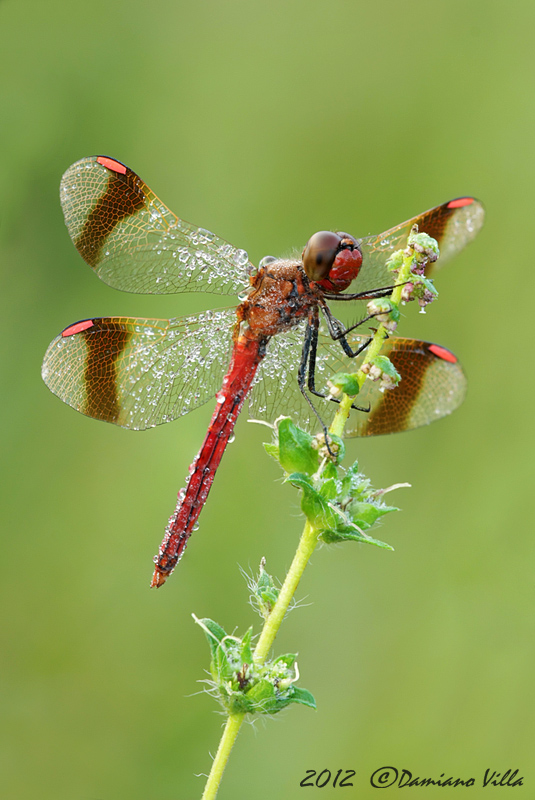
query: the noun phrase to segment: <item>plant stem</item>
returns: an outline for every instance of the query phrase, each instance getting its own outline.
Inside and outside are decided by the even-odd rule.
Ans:
[[[304,527],[298,547],[276,602],[270,614],[265,623],[254,652],[254,661],[258,664],[263,664],[271,647],[308,562],[318,543],[318,533],[307,519]]]
[[[228,718],[220,742],[201,800],[215,800],[226,764],[244,718],[246,714],[231,714]]]
[[[265,661],[306,566],[318,542],[318,536],[314,527],[306,521],[297,550],[277,600],[263,628],[254,653],[254,663],[261,665]],[[229,715],[201,800],[212,800],[216,797],[223,773],[235,740],[246,714]]]

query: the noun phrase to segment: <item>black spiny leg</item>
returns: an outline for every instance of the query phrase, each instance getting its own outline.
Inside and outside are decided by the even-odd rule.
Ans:
[[[376,312],[367,316],[349,328],[345,328],[332,314],[328,305],[324,304],[321,307],[325,317],[330,336],[335,341],[339,341],[346,355],[351,358],[358,356],[372,341],[372,337],[368,337],[367,340],[354,351],[347,342],[346,335],[374,317],[385,312]]]
[[[319,317],[317,307],[310,313],[305,333],[301,361],[298,372],[298,384],[303,396],[321,425],[323,432],[327,449],[331,457],[335,460],[336,456],[332,451],[330,447],[328,430],[307,393],[305,385],[305,378],[311,354],[311,345],[313,345],[313,351],[314,365],[315,360],[319,322]],[[325,397],[316,392],[314,393],[321,397]]]
[[[393,285],[389,287],[383,287],[378,289],[365,291],[358,293],[349,294],[328,292],[323,292],[323,297],[328,300],[347,301],[362,300],[360,301],[375,299],[390,296],[395,288]]]
[[[373,337],[369,337],[356,351],[353,351],[346,339],[347,334],[356,329],[368,321],[385,313],[384,311],[378,311],[368,315],[350,327],[346,328],[335,318],[327,304],[323,301],[321,308],[325,316],[330,336],[335,341],[339,341],[346,355],[353,358],[360,354],[368,345],[371,341]],[[340,301],[349,300],[371,300],[391,296],[392,292],[395,287],[391,286],[374,290],[348,295],[323,292],[323,299]]]
[[[328,399],[333,402],[340,403],[339,399],[327,395],[316,390],[315,383],[315,373],[317,348],[319,325],[319,316],[316,309],[314,316],[307,327],[307,331],[311,331],[307,347],[308,373],[308,390],[314,395],[323,399]],[[344,347],[344,340],[347,347],[343,349],[349,357],[356,357],[370,343],[371,337],[355,352],[352,351],[349,345],[342,336],[338,337],[341,341],[342,347]],[[370,412],[370,408],[363,408],[356,405],[352,404],[351,408],[366,413]],[[331,315],[330,319],[339,324],[337,320]],[[304,394],[304,388],[300,389]],[[309,403],[311,402],[307,396]]]

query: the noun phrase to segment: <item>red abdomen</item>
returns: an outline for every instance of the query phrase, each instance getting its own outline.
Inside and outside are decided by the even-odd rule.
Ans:
[[[179,493],[177,506],[174,513],[170,519],[158,555],[155,559],[156,566],[150,587],[158,587],[162,585],[173,570],[183,553],[210,490],[216,471],[233,430],[237,418],[266,349],[267,338],[256,340],[241,336],[236,342],[229,370],[223,381],[223,386],[216,396],[217,404],[206,437],[198,454],[190,467],[190,478],[186,488]]]

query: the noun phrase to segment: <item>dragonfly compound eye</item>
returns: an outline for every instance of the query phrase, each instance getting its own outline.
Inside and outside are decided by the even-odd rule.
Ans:
[[[359,248],[358,242],[352,235],[342,232],[337,232],[341,239],[339,249],[328,277],[328,284],[322,283],[321,285],[330,290],[338,293],[347,289],[358,276],[362,262],[362,254]]]
[[[303,251],[302,258],[304,268],[309,280],[318,281],[327,277],[334,263],[334,260],[342,242],[340,235],[336,233],[328,231],[321,231],[314,234],[309,240]]]

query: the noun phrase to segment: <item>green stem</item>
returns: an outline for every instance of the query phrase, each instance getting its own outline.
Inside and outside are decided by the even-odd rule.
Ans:
[[[228,718],[220,742],[201,800],[215,800],[221,780],[231,751],[244,718],[246,714],[231,714]]]
[[[277,600],[265,623],[254,652],[254,661],[258,664],[263,664],[272,645],[307,564],[318,543],[318,533],[307,519],[298,547]]]
[[[304,527],[298,547],[277,600],[263,628],[254,653],[254,663],[261,665],[265,661],[307,564],[318,543],[318,535],[316,530],[307,520]],[[228,718],[201,800],[215,800],[224,771],[234,743],[244,718],[246,714],[231,714]]]

